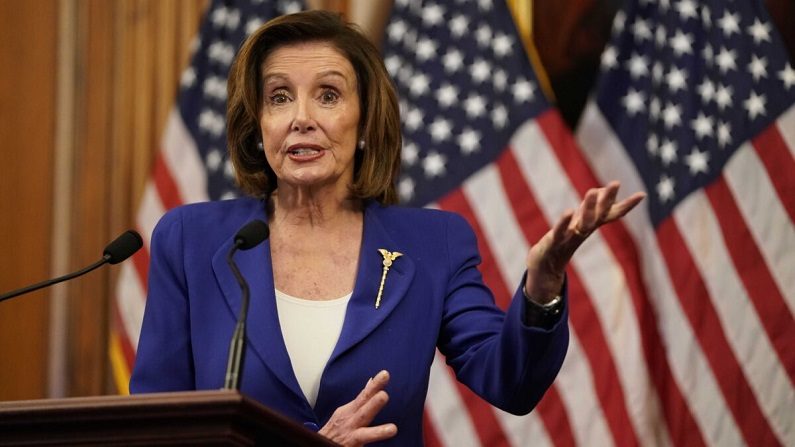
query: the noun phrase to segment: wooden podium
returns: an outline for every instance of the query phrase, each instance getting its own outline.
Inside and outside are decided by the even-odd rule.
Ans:
[[[51,446],[86,445],[147,446],[166,445],[269,446],[332,446],[336,444],[234,391],[220,390],[146,394],[130,396],[109,396],[6,402],[0,403],[0,445]]]

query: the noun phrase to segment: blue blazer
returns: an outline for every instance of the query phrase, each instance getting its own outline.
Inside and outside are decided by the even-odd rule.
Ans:
[[[269,242],[236,254],[236,260],[252,291],[247,324],[247,343],[240,391],[309,428],[323,427],[336,408],[351,401],[374,374],[383,369],[390,371],[389,402],[373,421],[373,425],[391,422],[398,426],[398,435],[381,445],[422,445],[422,413],[433,359],[437,346],[460,381],[493,405],[515,414],[527,414],[540,399],[560,369],[568,344],[567,312],[550,330],[525,325],[522,318],[526,304],[519,287],[506,314],[497,307],[477,268],[480,262],[475,235],[463,217],[443,211],[382,206],[372,201],[365,206],[363,238],[355,286],[346,313],[341,335],[323,373],[315,408],[310,407],[295,377],[282,336],[275,301]],[[156,226],[152,239],[148,297],[130,388],[132,393],[222,388],[230,339],[240,307],[241,292],[225,260],[237,230],[252,219],[267,219],[263,202],[251,198],[184,206],[168,212]],[[404,253],[393,264],[386,278],[380,309],[374,306],[382,273],[382,258],[378,248]]]

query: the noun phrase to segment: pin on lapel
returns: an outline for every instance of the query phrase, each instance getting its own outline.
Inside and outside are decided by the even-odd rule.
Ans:
[[[383,267],[381,279],[379,288],[375,303],[375,308],[379,309],[383,291],[386,277],[389,270],[393,263],[398,257],[402,256],[402,253],[396,251],[392,252],[382,248],[377,250],[381,253],[383,259],[382,263]]]

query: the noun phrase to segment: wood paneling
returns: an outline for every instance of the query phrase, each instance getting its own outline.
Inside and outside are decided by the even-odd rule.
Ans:
[[[50,251],[53,151],[55,112],[57,4],[53,2],[21,2],[1,1],[0,6],[0,123],[0,291],[6,291],[48,278],[50,272]],[[39,292],[0,303],[0,400],[44,397],[46,390],[47,333],[49,304],[47,291]]]

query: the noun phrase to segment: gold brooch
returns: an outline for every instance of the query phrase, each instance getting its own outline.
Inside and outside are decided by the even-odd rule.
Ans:
[[[377,297],[375,303],[375,307],[377,310],[380,306],[380,302],[382,297],[386,276],[394,260],[403,255],[402,253],[395,251],[396,252],[391,252],[385,249],[378,249],[384,259],[382,263],[383,267],[381,279]]]

